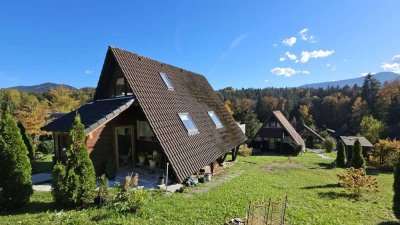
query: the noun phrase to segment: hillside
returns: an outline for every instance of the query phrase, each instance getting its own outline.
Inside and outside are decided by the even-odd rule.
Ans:
[[[73,87],[68,85],[63,84],[59,84],[53,83],[47,82],[49,83],[37,84],[39,85],[25,86],[18,86],[8,88],[10,89],[16,89],[22,92],[33,92],[40,93],[47,92],[48,90],[56,88],[60,86],[63,86],[67,88],[72,90],[76,90],[77,89]]]
[[[350,86],[354,86],[356,83],[358,86],[362,86],[364,79],[364,77],[357,77],[357,78],[342,80],[338,81],[326,82],[310,84],[303,85],[300,87],[311,88],[322,88],[335,87],[340,86],[338,87],[343,87],[347,85]],[[400,74],[398,74],[391,72],[381,72],[374,75],[373,76],[382,83],[386,81],[391,81],[396,79],[400,79]]]

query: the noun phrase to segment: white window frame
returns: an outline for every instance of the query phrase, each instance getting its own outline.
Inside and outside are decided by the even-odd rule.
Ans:
[[[216,111],[207,111],[207,112],[210,117],[212,121],[215,125],[217,129],[220,128],[224,127],[223,126],[221,121],[215,112]],[[217,121],[218,122],[220,123],[218,125],[216,122],[215,120],[214,122],[213,115]]]
[[[194,135],[199,133],[198,129],[194,122],[190,116],[190,114],[186,112],[184,113],[178,113],[178,115],[182,123],[186,129],[188,133],[188,135]],[[189,120],[195,128],[194,129],[190,129],[190,131],[186,126],[183,119],[182,120],[182,116],[186,116],[190,119]]]
[[[159,73],[164,83],[168,89],[168,90],[173,91],[174,89],[173,85],[171,81],[166,73],[161,72]]]

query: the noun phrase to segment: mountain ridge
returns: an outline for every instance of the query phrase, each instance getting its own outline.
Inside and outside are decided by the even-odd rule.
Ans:
[[[350,86],[359,85],[357,86],[362,86],[365,77],[361,75],[361,77],[354,78],[336,81],[326,82],[315,83],[302,85],[299,87],[306,88],[319,88],[338,87],[336,86],[343,87],[347,85]],[[373,74],[374,78],[375,78],[382,83],[386,82],[387,81],[392,81],[398,79],[400,79],[400,74],[399,74],[392,72],[381,72],[379,73]]]
[[[45,82],[47,83],[44,83],[36,85],[17,86],[6,88],[3,89],[15,89],[21,92],[28,92],[41,93],[49,91],[51,89],[53,89],[62,86],[72,90],[76,90],[78,89],[69,85],[63,84],[54,83],[50,82]]]

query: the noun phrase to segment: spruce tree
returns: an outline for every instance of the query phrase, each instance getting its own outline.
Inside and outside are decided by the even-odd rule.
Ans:
[[[0,208],[13,209],[23,206],[28,203],[32,194],[33,194],[31,176],[31,165],[28,156],[28,151],[24,143],[19,129],[16,122],[13,119],[7,109],[3,115],[0,127]]]
[[[400,219],[400,159],[399,157],[395,166],[394,177],[393,191],[394,189],[393,206],[393,212],[396,218],[399,219]]]
[[[337,166],[343,168],[346,166],[346,159],[345,146],[343,142],[341,140],[338,145],[337,151],[337,155],[336,162]]]
[[[362,154],[362,149],[360,141],[357,139],[354,144],[353,148],[352,149],[352,156],[350,166],[357,169],[361,168],[365,168],[365,160]]]
[[[65,166],[58,164],[54,167],[53,173],[54,179],[53,183],[54,187],[52,194],[56,202],[68,206],[84,206],[93,202],[95,195],[95,190],[96,186],[95,181],[95,173],[92,161],[89,157],[86,147],[86,139],[84,131],[84,126],[81,122],[80,116],[76,115],[70,134],[70,138],[72,142],[71,148],[67,155],[67,161]]]

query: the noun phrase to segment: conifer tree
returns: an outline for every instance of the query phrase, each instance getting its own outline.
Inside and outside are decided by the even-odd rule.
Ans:
[[[76,115],[70,134],[70,138],[72,142],[71,148],[67,155],[67,161],[65,166],[58,164],[54,168],[53,173],[54,179],[53,183],[55,186],[53,190],[53,196],[56,202],[68,206],[84,206],[92,202],[95,196],[95,190],[96,186],[95,181],[95,173],[92,161],[89,157],[86,147],[86,139],[84,131],[84,126],[81,122],[80,116]]]
[[[400,159],[399,157],[395,166],[394,177],[394,181],[393,188],[394,192],[393,203],[393,212],[396,218],[399,219],[400,219]]]
[[[362,154],[362,149],[360,141],[357,139],[354,144],[352,151],[352,156],[350,166],[357,169],[361,168],[365,168],[365,160]]]
[[[337,154],[336,163],[338,167],[344,168],[346,165],[346,159],[345,146],[343,142],[341,140],[338,145]]]
[[[0,208],[14,209],[22,206],[29,202],[31,194],[33,194],[31,176],[31,165],[28,156],[28,151],[24,143],[19,129],[16,122],[13,120],[11,115],[6,108],[3,114],[0,126]]]
[[[20,130],[21,135],[24,143],[28,151],[28,154],[31,164],[34,159],[35,153],[35,149],[33,141],[31,137],[26,133],[26,129],[25,128],[21,122],[18,122],[18,127]]]

